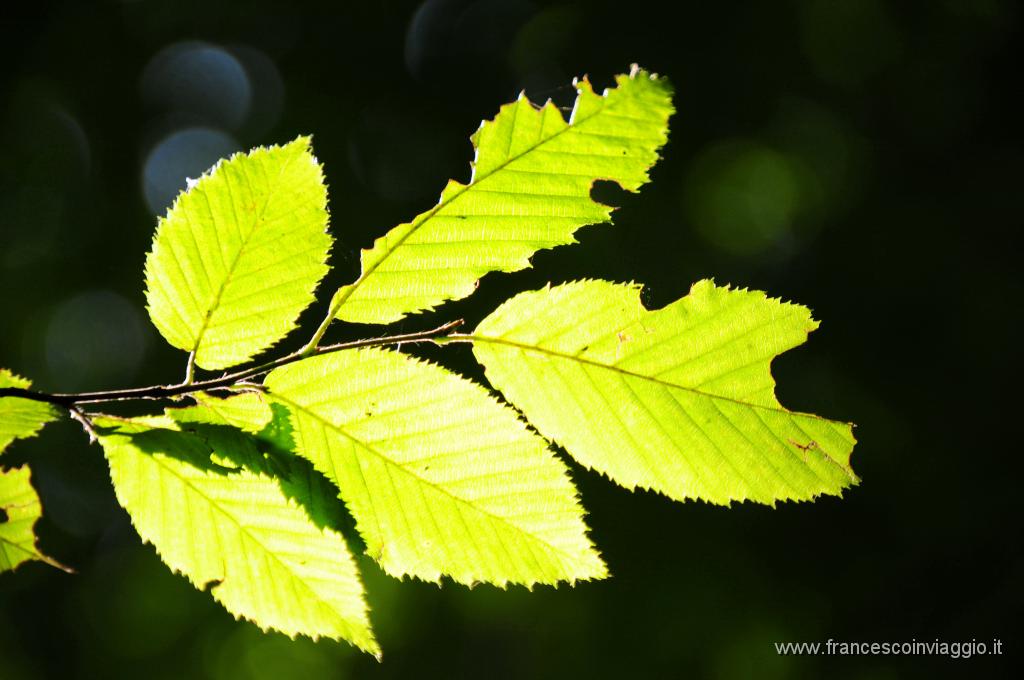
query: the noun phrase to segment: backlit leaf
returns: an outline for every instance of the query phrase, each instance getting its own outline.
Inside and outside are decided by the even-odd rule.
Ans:
[[[312,302],[314,288],[327,271],[326,258],[331,242],[327,227],[326,192],[321,169],[311,152],[309,138],[301,137],[287,145],[262,148],[220,162],[179,197],[158,226],[153,247],[146,260],[146,296],[151,319],[171,345],[194,354],[196,365],[211,370],[242,363],[282,339],[293,328],[301,311]]]
[[[524,96],[502,108],[494,120],[485,122],[471,138],[476,152],[469,184],[450,181],[436,206],[388,232],[362,253],[362,274],[356,282],[340,289],[331,303],[338,319],[364,323],[391,323],[408,314],[431,309],[444,301],[470,296],[480,278],[489,271],[511,272],[526,268],[535,251],[575,242],[572,234],[581,226],[608,221],[612,210],[589,196],[595,179],[611,180],[632,192],[648,181],[648,169],[658,160],[658,150],[667,140],[667,122],[672,111],[671,90],[666,80],[635,68],[631,74],[617,76],[615,87],[598,96],[585,78],[577,83],[578,97],[568,123],[551,101],[538,109]]]
[[[776,400],[769,362],[778,354],[802,343],[817,324],[805,307],[767,298],[762,292],[721,288],[706,280],[694,285],[689,295],[662,309],[650,312],[641,305],[639,287],[599,281],[583,281],[514,296],[483,321],[472,334],[475,355],[485,367],[487,378],[545,435],[563,446],[574,458],[625,486],[655,489],[675,499],[699,498],[717,503],[748,500],[772,504],[778,500],[806,500],[821,494],[835,494],[858,481],[848,462],[855,442],[850,424],[786,410]]]
[[[16,397],[0,397],[0,455],[14,439],[33,437],[47,423],[59,417],[56,410],[51,404]],[[7,387],[26,388],[30,387],[30,381],[20,377],[5,369],[0,369],[0,388]]]
[[[582,513],[565,467],[547,448],[544,441],[527,430],[512,411],[495,400],[483,388],[444,369],[394,351],[361,348],[315,357],[274,370],[265,381],[270,397],[291,410],[297,452],[338,485],[370,553],[392,576],[412,575],[432,581],[445,574],[462,583],[486,582],[532,584],[605,577],[607,570],[585,535]]]
[[[226,398],[220,398],[202,393],[197,393],[193,395],[201,407],[187,409],[191,419],[211,424],[228,425],[253,434],[259,432],[271,421],[272,415],[270,405],[262,394],[252,392],[230,395]]]
[[[42,510],[38,496],[31,484],[31,475],[28,466],[6,470],[0,469],[0,572],[12,570],[28,560],[38,560],[67,571],[68,569],[41,552],[37,546],[34,525],[41,516]]]
[[[96,421],[109,464],[117,498],[128,512],[141,537],[155,546],[162,559],[175,571],[185,574],[197,588],[206,589],[233,614],[253,621],[262,628],[303,635],[347,640],[364,650],[379,656],[379,649],[370,629],[362,587],[352,558],[341,535],[314,522],[295,497],[301,494],[302,479],[288,479],[292,489],[270,474],[240,431],[225,427],[198,435],[179,431],[174,419],[162,417],[135,421],[101,418]]]

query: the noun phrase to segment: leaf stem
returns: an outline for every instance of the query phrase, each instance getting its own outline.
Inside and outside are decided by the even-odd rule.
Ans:
[[[75,393],[49,393],[14,387],[0,388],[0,397],[15,397],[52,404],[68,409],[72,417],[82,423],[88,433],[90,425],[76,405],[81,404],[139,400],[156,400],[169,399],[198,392],[231,389],[243,381],[269,372],[274,369],[303,359],[312,354],[327,354],[347,349],[425,342],[437,342],[464,323],[461,318],[432,329],[411,333],[370,338],[309,349],[308,346],[296,352],[254,367],[224,375],[218,378],[174,385],[162,385],[118,390]]]
[[[332,298],[327,315],[316,330],[311,338],[304,347],[296,352],[301,356],[307,356],[317,351],[318,344],[332,323],[345,298],[341,297],[336,293]]]
[[[182,384],[187,385],[192,384],[194,380],[194,371],[195,365],[196,351],[194,348],[193,351],[189,354],[186,367],[185,377]]]

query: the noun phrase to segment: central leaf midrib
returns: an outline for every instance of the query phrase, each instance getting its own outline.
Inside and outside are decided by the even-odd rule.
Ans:
[[[724,401],[752,409],[765,411],[782,415],[803,417],[831,424],[838,422],[817,415],[791,411],[784,408],[759,405],[728,397],[705,392],[696,388],[681,385],[650,376],[645,375],[615,366],[537,346],[520,343],[505,339],[471,334],[453,336],[454,340],[495,344],[502,345],[555,358],[567,360],[635,378],[665,387],[679,389],[712,400]],[[853,474],[849,467],[822,450],[823,454],[832,462],[849,474]]]
[[[369,276],[396,250],[422,226],[436,216],[441,209],[449,206],[466,193],[503,170],[511,163],[536,150],[564,133],[578,128],[616,105],[618,101],[608,101],[607,96],[594,94],[605,101],[599,110],[578,121],[566,122],[566,126],[544,139],[528,147],[514,156],[508,158],[480,178],[473,177],[470,182],[462,186],[448,200],[443,200],[411,223],[410,227],[385,254],[366,269],[355,282],[344,287],[346,291],[338,302],[337,309],[339,310]],[[577,105],[582,98],[582,94],[578,94]]]
[[[502,516],[494,514],[485,509],[474,505],[469,501],[456,495],[447,489],[414,473],[372,446],[351,434],[342,427],[331,422],[319,414],[303,405],[293,401],[277,392],[271,392],[271,396],[284,402],[289,406],[311,417],[329,429],[336,432],[363,449],[370,452],[390,466],[397,469],[421,483],[453,499],[458,503],[466,506],[513,529],[519,534],[536,543],[552,550],[562,555],[573,563],[577,563],[580,558],[565,551],[559,547],[551,544],[536,536]],[[336,485],[341,480],[335,480]]]
[[[282,166],[273,184],[269,185],[268,192],[260,211],[254,216],[255,224],[244,237],[232,261],[228,267],[224,277],[208,307],[191,352],[197,353],[207,330],[214,313],[219,306],[223,293],[234,274],[235,269],[240,261],[245,250],[261,226],[266,211],[272,198],[277,190],[281,178],[297,157],[292,155]],[[214,233],[217,227],[214,223]]]
[[[14,549],[22,552],[30,556],[33,556],[37,553],[23,547],[21,544],[17,543],[10,539],[4,537],[0,537],[0,542],[1,542]]]

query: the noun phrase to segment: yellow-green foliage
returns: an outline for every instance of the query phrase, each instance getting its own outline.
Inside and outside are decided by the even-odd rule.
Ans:
[[[43,426],[57,417],[57,411],[49,404],[17,397],[2,397],[0,401],[0,455],[13,440],[35,436]],[[20,377],[5,369],[0,369],[0,387],[29,388],[31,384],[29,380]]]
[[[0,572],[12,570],[28,560],[38,560],[65,570],[59,563],[42,553],[37,546],[34,525],[41,516],[42,510],[38,496],[31,484],[31,473],[27,466],[6,470],[0,469],[0,531]]]
[[[436,206],[388,232],[362,253],[362,273],[357,281],[338,290],[332,306],[340,320],[365,323],[390,323],[411,313],[432,309],[443,301],[471,295],[478,279],[491,270],[509,272],[527,268],[535,251],[575,242],[572,235],[580,226],[608,221],[612,209],[589,198],[595,179],[610,180],[635,193],[648,179],[647,171],[658,159],[657,150],[667,141],[667,121],[672,112],[671,90],[666,80],[636,68],[628,75],[617,76],[617,86],[598,96],[585,78],[575,84],[579,94],[568,123],[551,101],[538,109],[524,96],[502,108],[494,120],[485,122],[471,138],[476,152],[469,184],[450,181]]]
[[[148,308],[154,324],[172,345],[190,353],[184,384],[100,394],[40,395],[27,391],[29,382],[0,370],[0,451],[15,438],[32,436],[63,407],[101,441],[117,495],[139,533],[167,563],[238,616],[288,634],[342,639],[379,656],[360,579],[349,545],[360,545],[389,575],[468,584],[555,584],[605,578],[609,572],[588,536],[580,500],[563,461],[549,443],[629,489],[649,487],[677,500],[778,502],[838,493],[858,480],[849,465],[854,441],[850,425],[784,409],[776,399],[769,365],[775,356],[804,342],[816,325],[805,307],[699,281],[689,295],[658,311],[642,307],[638,286],[587,280],[518,295],[502,305],[469,333],[423,332],[418,339],[470,343],[491,384],[509,403],[474,381],[400,351],[398,336],[362,341],[357,348],[319,345],[332,320],[385,324],[471,294],[484,273],[524,269],[536,251],[570,243],[579,226],[608,221],[612,210],[589,197],[595,180],[612,180],[630,192],[644,184],[668,133],[672,91],[665,80],[636,68],[600,96],[582,79],[569,121],[550,102],[538,108],[522,95],[472,135],[476,155],[469,183],[450,182],[435,207],[383,235],[362,257],[362,274],[334,294],[323,322],[303,349],[229,375],[195,380],[194,367],[218,370],[246,362],[284,338],[313,299],[330,247],[324,178],[306,138],[225,159],[183,193],[160,223],[145,267]],[[0,470],[0,571],[40,558],[32,528],[41,511],[26,468]],[[156,416],[129,419],[81,411],[94,401],[188,396]],[[356,532],[343,536],[345,507],[354,519]]]
[[[327,225],[326,189],[320,167],[310,151],[310,138],[302,137],[284,146],[257,149],[220,162],[178,198],[159,225],[146,264],[146,296],[151,319],[171,345],[195,354],[195,364],[206,369],[219,369],[243,363],[283,338],[294,326],[299,313],[313,301],[313,290],[327,271],[326,258],[332,240],[325,230]]]
[[[654,489],[678,500],[696,498],[718,503],[749,500],[772,504],[779,500],[807,500],[824,493],[836,494],[857,480],[848,463],[854,444],[851,425],[785,409],[776,400],[769,362],[778,354],[803,342],[817,325],[807,308],[770,299],[760,292],[733,290],[702,281],[694,285],[689,295],[662,309],[648,312],[641,304],[639,287],[599,281],[583,281],[515,296],[486,318],[472,334],[475,355],[485,367],[488,380],[542,432],[584,465],[604,473],[623,486]]]

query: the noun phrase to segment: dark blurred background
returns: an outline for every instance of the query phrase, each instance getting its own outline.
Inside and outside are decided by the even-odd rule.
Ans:
[[[157,217],[190,178],[233,151],[310,133],[330,184],[334,267],[307,324],[284,344],[296,348],[323,314],[328,290],[356,278],[359,247],[434,203],[447,178],[468,179],[471,131],[524,88],[533,100],[572,104],[571,77],[586,73],[601,87],[634,62],[670,77],[677,90],[671,140],[641,195],[598,189],[619,206],[614,225],[584,228],[578,245],[538,254],[530,271],[487,277],[477,295],[441,311],[475,322],[512,292],[585,276],[644,282],[648,306],[666,305],[702,277],[763,290],[810,306],[823,324],[806,345],[775,361],[780,398],[786,406],[859,423],[853,464],[864,482],[841,498],[776,507],[679,504],[649,493],[631,493],[573,466],[595,538],[615,576],[608,581],[534,591],[397,582],[361,559],[374,624],[385,653],[382,665],[346,645],[260,634],[164,567],[115,504],[102,454],[73,423],[60,423],[5,454],[4,463],[30,462],[47,514],[39,528],[48,551],[80,571],[72,577],[37,563],[0,576],[0,675],[4,680],[51,677],[239,678],[616,677],[805,678],[1000,677],[1018,657],[1024,574],[1020,523],[1021,445],[1011,431],[1018,400],[1010,356],[1018,352],[1022,287],[1011,239],[1021,226],[1020,6],[1008,0],[833,0],[750,3],[568,2],[509,0],[346,3],[136,2],[18,3],[5,9],[0,47],[0,363],[50,390],[97,389],[179,381],[186,357],[165,344],[145,316],[141,269]],[[825,641],[1004,640],[1000,658],[778,657],[774,641]],[[476,377],[467,351],[446,353],[448,364]],[[330,340],[380,332],[336,325]],[[426,329],[441,317],[419,317],[395,327]]]

